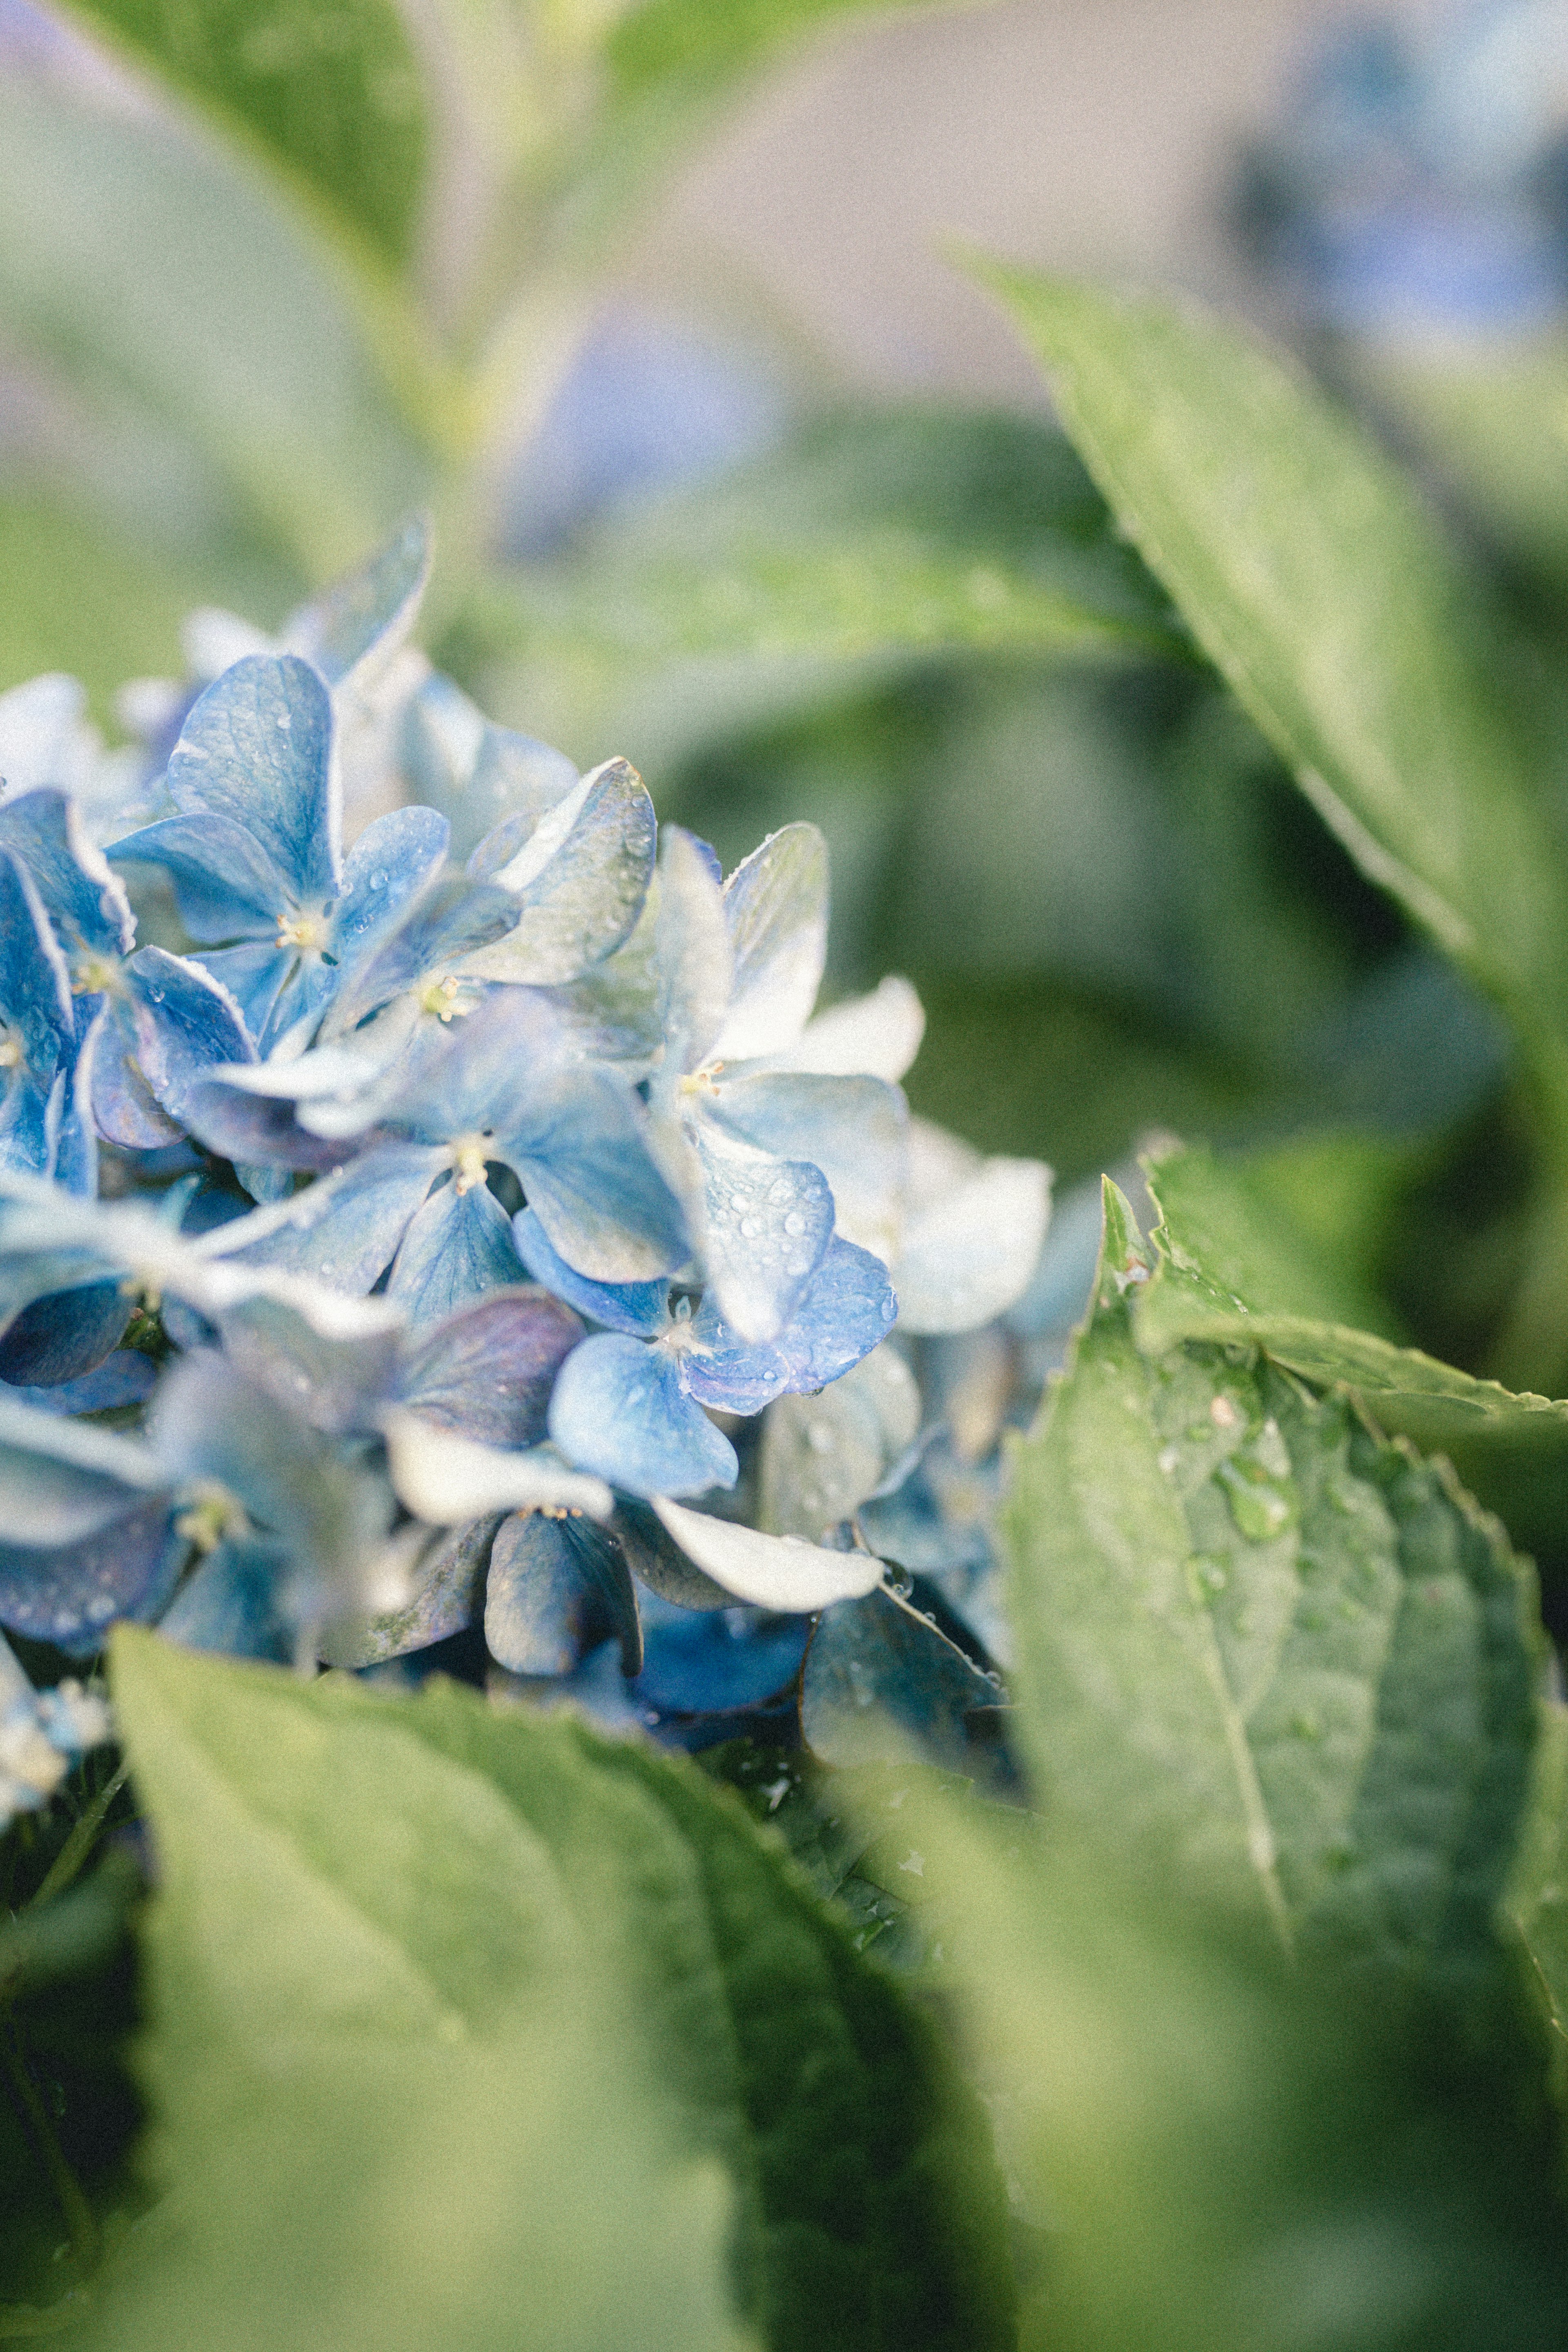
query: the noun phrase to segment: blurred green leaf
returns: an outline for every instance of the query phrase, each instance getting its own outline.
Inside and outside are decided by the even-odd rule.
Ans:
[[[235,174],[153,123],[111,115],[39,84],[0,86],[0,311],[6,339],[52,370],[100,417],[123,416],[139,432],[150,418],[184,450],[186,498],[203,501],[199,532],[208,548],[239,542],[319,580],[361,558],[424,492],[429,466],[389,392],[384,369],[298,232]],[[190,517],[182,515],[170,543],[190,536]]]
[[[649,770],[727,730],[953,650],[1097,657],[1184,650],[1184,640],[1163,601],[1110,529],[1103,507],[1059,436],[1021,420],[916,410],[829,418],[809,428],[785,450],[721,481],[619,513],[570,556],[496,579],[463,617],[498,704],[584,760],[624,740]]]
[[[1015,1450],[1008,1509],[1018,1711],[1051,1803],[1079,1818],[1117,1819],[1131,1841],[1262,1909],[1288,1945],[1401,1978],[1461,1982],[1484,1965],[1519,1824],[1535,1728],[1536,1642],[1531,1578],[1447,1471],[1375,1436],[1343,1400],[1316,1398],[1264,1358],[1200,1344],[1153,1353],[1132,1307],[1149,1276],[1124,1200],[1108,1183],[1105,1236],[1096,1310],[1034,1433]]]
[[[1482,984],[1506,1003],[1525,1034],[1568,1022],[1568,877],[1499,678],[1489,669],[1485,632],[1460,567],[1409,488],[1357,427],[1256,341],[1215,320],[999,266],[982,272],[1042,362],[1066,425],[1120,520],[1251,716],[1291,766],[1302,788],[1366,873],[1394,894]]]
[[[205,2294],[204,2334],[164,2336],[184,2344],[321,2341],[501,2344],[656,2344],[719,2341],[719,2166],[737,2190],[741,2286],[773,2347],[1005,2344],[1009,2297],[986,2128],[924,2020],[856,1958],[847,1937],[736,1811],[689,1769],[563,1721],[495,1715],[469,1694],[438,1685],[415,1701],[193,1658],[133,1634],[117,1643],[116,1701],[164,1874],[152,1929],[157,2029],[148,2057],[188,2233],[204,2254],[187,2291]],[[305,2188],[280,2178],[288,2137],[310,2144]],[[226,2140],[225,2194],[204,2187],[210,2137]],[[542,2058],[540,2021],[567,2035],[565,2070]],[[625,2238],[600,2303],[596,2247]],[[293,2278],[256,2275],[284,2242]],[[624,2121],[616,2079],[635,2036]],[[353,2181],[332,2188],[358,2133]],[[416,2183],[417,2227],[401,2250]]]
[[[1509,1910],[1521,1935],[1545,1991],[1554,2033],[1552,2059],[1560,2099],[1568,2092],[1568,1707],[1553,1699],[1543,1707],[1531,1809],[1509,1894]]]
[[[106,712],[114,689],[130,677],[177,673],[182,666],[179,622],[199,597],[175,564],[135,547],[72,511],[40,499],[16,499],[0,493],[0,691],[47,670],[67,669],[82,679],[100,713]]]
[[[229,133],[246,136],[395,267],[407,265],[411,253],[431,131],[416,61],[402,16],[389,0],[67,0],[73,12],[184,95],[202,100]]]

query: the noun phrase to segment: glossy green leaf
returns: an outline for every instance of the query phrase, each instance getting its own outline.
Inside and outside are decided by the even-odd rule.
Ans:
[[[1268,1360],[1197,1343],[1152,1355],[1140,1346],[1131,1303],[1148,1278],[1123,1200],[1110,1185],[1097,1308],[1034,1433],[1015,1451],[1007,1519],[1019,1714],[1050,1801],[1074,1816],[1120,1821],[1130,1837],[1261,1910],[1287,1945],[1413,1978],[1461,1979],[1483,1959],[1518,1829],[1535,1729],[1536,1643],[1531,1576],[1445,1468],[1373,1435],[1345,1400],[1317,1398]]]
[[[66,93],[33,82],[0,88],[0,302],[7,340],[50,370],[107,434],[115,426],[180,452],[176,489],[208,547],[236,541],[319,579],[360,560],[423,494],[428,464],[396,406],[382,363],[298,231],[216,158],[173,139],[158,123],[108,114]]]
[[[1059,436],[1030,423],[921,411],[826,420],[783,452],[717,485],[670,496],[608,525],[569,560],[523,570],[495,584],[468,614],[468,625],[496,665],[490,688],[507,710],[586,760],[587,746],[637,740],[645,770],[738,722],[952,650],[1100,657],[1182,649],[1185,641],[1160,596],[1110,531],[1103,507]]]
[[[368,2147],[346,2202],[322,2191],[301,2258],[304,2283],[321,2279],[321,2326],[360,2292],[395,2343],[517,2341],[483,2330],[530,2316],[532,2270],[568,2222],[547,2168],[586,2189],[593,2240],[624,2231],[638,2260],[612,2273],[634,2300],[599,2312],[585,2244],[550,2291],[568,2343],[679,2343],[658,2302],[674,2278],[683,2313],[708,2308],[701,2273],[715,2246],[714,2168],[729,2174],[737,2218],[737,2277],[771,2347],[1004,2344],[1008,2298],[986,2128],[930,2031],[735,1810],[683,1765],[600,1738],[574,1721],[499,1715],[449,1685],[401,1701],[332,1677],[309,1686],[278,1672],[216,1664],[131,1633],[117,1641],[116,1702],[159,1851],[164,1887],[153,1927],[156,2020],[150,2070],[182,2199],[229,2296],[255,2252],[310,2209],[285,2197],[268,2229],[198,2196],[195,2161],[221,2115],[240,2144],[288,2126],[330,2166],[350,2144],[360,2104]],[[464,2151],[429,2164],[423,2109],[447,2067],[476,2114]],[[535,2022],[563,2017],[571,2038],[569,2072],[545,2071],[547,2143],[525,2126],[541,2046]],[[635,2036],[629,2179],[603,2068]],[[689,2270],[679,2243],[652,2258],[678,2196],[693,2199],[700,2226]],[[416,2258],[398,2259],[395,2231],[411,2179],[426,2183]],[[375,2243],[385,2277],[361,2279],[359,2241],[377,2166]],[[225,2303],[196,2342],[267,2342],[263,2317],[237,2339]],[[468,2311],[448,2242],[487,2278]],[[262,2299],[277,2323],[293,2289],[272,2282]],[[505,2235],[534,2203],[539,2237]],[[457,2132],[461,2109],[437,2103],[437,2130]],[[526,2341],[555,2344],[545,2322]]]
[[[226,130],[246,136],[394,266],[409,261],[430,140],[429,108],[406,27],[392,0],[335,0],[329,9],[311,0],[68,0],[75,14],[172,86],[211,110]]]
[[[984,273],[1045,365],[1064,422],[1115,512],[1223,675],[1344,845],[1527,1029],[1568,1018],[1564,914],[1568,878],[1468,586],[1453,553],[1409,487],[1360,429],[1250,336],[1197,313],[997,267]]]

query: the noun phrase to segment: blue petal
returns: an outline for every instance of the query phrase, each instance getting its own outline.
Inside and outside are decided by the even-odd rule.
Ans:
[[[216,1481],[229,1489],[254,1520],[289,1545],[297,1566],[320,1582],[352,1567],[367,1533],[367,1510],[374,1502],[363,1469],[252,1381],[222,1354],[193,1351],[165,1372],[149,1417],[152,1449],[172,1477]]]
[[[567,983],[609,956],[629,936],[642,911],[653,869],[656,824],[652,802],[640,778],[626,761],[616,759],[597,769],[539,824],[517,855],[489,877],[521,899],[517,924],[502,940],[466,959],[461,970],[469,976],[531,985]]]
[[[259,1045],[274,1028],[283,991],[299,964],[298,950],[290,946],[279,947],[271,937],[218,950],[191,959],[210,973],[233,997],[249,1034]]]
[[[423,1139],[444,1142],[464,1134],[483,1134],[500,1127],[521,1092],[527,1096],[536,1071],[552,1072],[562,1058],[561,1033],[549,1005],[535,991],[502,988],[442,1032],[430,1034],[413,1058],[408,1078],[390,1108],[389,1116]]]
[[[789,1366],[788,1391],[807,1393],[840,1378],[887,1337],[897,1318],[897,1301],[885,1265],[873,1254],[835,1237],[806,1287],[791,1319],[773,1343]]]
[[[63,1103],[51,1173],[56,1182],[82,1199],[98,1197],[98,1143],[92,1104],[97,1054],[110,1026],[107,1004],[100,999],[77,1049]]]
[[[718,1309],[743,1338],[755,1341],[773,1339],[787,1321],[833,1235],[835,1208],[827,1181],[814,1165],[777,1159],[737,1141],[711,1120],[699,1117],[690,1129],[703,1179],[701,1254]]]
[[[20,1051],[23,1067],[46,1086],[74,1048],[76,1032],[68,971],[33,880],[15,853],[0,848],[0,1024],[9,1034],[10,1045]]]
[[[47,1175],[53,1159],[65,1089],[63,1076],[53,1080],[41,1080],[25,1066],[0,1072],[0,1169],[43,1177]]]
[[[0,1490],[5,1493],[5,1538],[17,1545],[52,1549],[75,1544],[121,1519],[151,1494],[163,1492],[168,1484],[160,1463],[144,1444],[86,1424],[35,1412],[0,1397]]]
[[[404,721],[402,765],[416,796],[447,815],[452,825],[451,855],[464,861],[506,821],[512,832],[497,864],[515,854],[545,812],[578,784],[578,771],[567,756],[526,736],[494,727],[449,678],[438,674],[426,680],[411,699]]]
[[[721,1124],[727,1132],[783,1160],[806,1162],[820,1170],[833,1192],[838,1230],[891,1254],[898,1238],[908,1160],[908,1109],[901,1089],[876,1077],[765,1071],[719,1075],[704,1105],[705,1116]]]
[[[643,1109],[624,1080],[603,1069],[563,1069],[517,1086],[509,1111],[499,1119],[492,1154],[513,1168],[552,1246],[564,1261],[599,1280],[616,1285],[646,1282],[684,1265],[690,1250],[679,1205],[647,1152]]]
[[[823,1612],[814,1632],[802,1676],[801,1724],[807,1745],[826,1762],[847,1766],[903,1759],[910,1733],[948,1762],[963,1762],[968,1748],[965,1717],[977,1708],[995,1708],[1001,1697],[997,1686],[931,1622],[884,1588],[859,1599],[838,1602]]]
[[[405,807],[394,810],[374,820],[356,840],[344,863],[342,895],[332,915],[331,950],[343,972],[368,955],[405,913],[442,866],[447,856],[449,830],[446,819],[426,807]]]
[[[288,874],[279,871],[267,848],[241,822],[222,814],[197,813],[158,821],[112,844],[106,855],[118,862],[159,865],[170,873],[181,918],[190,936],[200,943],[274,936],[292,895]]]
[[[699,1495],[715,1485],[734,1486],[739,1465],[731,1443],[682,1389],[675,1361],[665,1349],[619,1334],[605,1334],[586,1339],[566,1360],[557,1379],[549,1415],[551,1436],[570,1461],[638,1496]]]
[[[689,1345],[679,1356],[682,1381],[689,1393],[704,1405],[748,1416],[757,1413],[789,1387],[790,1368],[775,1342],[746,1342],[723,1321],[709,1296],[693,1318]]]
[[[174,1533],[168,1502],[161,1497],[142,1502],[113,1522],[72,1544],[48,1549],[0,1543],[0,1623],[32,1639],[47,1642],[75,1656],[90,1655],[101,1648],[109,1625],[117,1619],[155,1617],[173,1590],[187,1546]]]
[[[37,1298],[10,1323],[0,1339],[0,1381],[18,1386],[32,1384],[52,1387],[89,1373],[116,1349],[131,1318],[132,1305],[118,1277],[84,1284]]]
[[[645,1664],[633,1687],[637,1697],[663,1713],[706,1714],[756,1707],[795,1682],[806,1644],[811,1621],[800,1616],[783,1616],[735,1604],[702,1613],[644,1601]]]
[[[204,809],[230,818],[254,835],[298,902],[324,902],[338,895],[338,812],[331,782],[331,709],[328,689],[315,669],[298,658],[252,656],[234,664],[201,696],[188,716],[169,763],[166,786],[177,808],[186,813]]]
[[[620,1548],[608,1531],[579,1517],[554,1517],[530,1512],[507,1518],[495,1538],[488,1570],[484,1625],[487,1646],[499,1663],[510,1671],[529,1675],[570,1674],[586,1654],[612,1636],[620,1639],[623,1672],[635,1675],[643,1658],[637,1603]]]
[[[330,686],[336,686],[353,672],[374,676],[403,643],[413,625],[428,578],[430,555],[428,526],[422,516],[415,515],[360,568],[291,614],[282,631],[283,643],[310,661]]]
[[[344,1038],[394,1001],[454,976],[456,964],[469,951],[502,936],[517,919],[517,902],[510,893],[456,876],[447,876],[416,899],[395,929],[346,976],[326,1024],[326,1034]]]
[[[434,1194],[412,1219],[394,1267],[386,1295],[405,1309],[414,1328],[429,1325],[497,1286],[520,1283],[526,1273],[513,1245],[509,1218],[487,1186],[479,1183],[461,1192],[455,1181]]]
[[[123,969],[122,983],[133,1013],[139,1066],[157,1103],[171,1118],[188,1127],[199,1083],[222,1065],[255,1060],[255,1048],[235,1003],[224,987],[199,965],[154,946],[139,950]]]
[[[144,1402],[156,1385],[157,1369],[148,1357],[132,1349],[112,1353],[92,1371],[55,1385],[15,1388],[15,1401],[43,1411],[64,1414],[88,1413]]]
[[[732,982],[732,951],[712,852],[679,826],[665,826],[660,862],[659,895],[656,923],[660,1022],[666,1044],[667,1072],[673,1076],[697,1069],[710,1054],[724,1024]]]
[[[403,1403],[435,1423],[491,1444],[512,1447],[532,1445],[544,1440],[549,1395],[561,1363],[584,1336],[580,1318],[556,1300],[531,1287],[491,1292],[421,1333],[404,1350],[397,1391]]]
[[[724,1060],[738,1060],[785,1047],[799,1035],[813,1010],[826,960],[828,907],[827,844],[816,825],[796,822],[770,835],[731,876],[724,891],[724,911],[734,958],[730,1009],[714,1051]]]
[[[257,1538],[229,1539],[217,1547],[178,1593],[159,1628],[165,1637],[189,1649],[280,1663],[291,1662],[294,1653],[293,1625],[281,1600],[290,1563],[283,1548]]]
[[[243,1299],[218,1316],[218,1327],[227,1359],[250,1381],[315,1427],[336,1434],[374,1429],[379,1407],[395,1390],[401,1327],[393,1312],[376,1307],[353,1318],[352,1333],[318,1327],[288,1300],[260,1295]]]
[[[332,1288],[353,1296],[368,1293],[391,1263],[414,1216],[448,1158],[444,1151],[425,1147],[383,1145],[294,1196],[286,1221],[254,1243],[242,1243],[234,1253],[238,1262],[314,1277]]]
[[[73,803],[65,792],[47,787],[19,793],[0,804],[0,846],[15,851],[26,866],[67,953],[111,957],[129,950],[134,940],[134,921],[122,885],[110,868],[102,852],[85,835]]]
[[[160,1108],[136,1058],[137,1045],[134,1008],[130,999],[115,996],[105,1006],[105,1024],[93,1055],[90,1079],[93,1115],[100,1134],[108,1140],[129,1150],[150,1150],[181,1140],[183,1128]]]
[[[668,1323],[668,1285],[667,1281],[618,1285],[597,1283],[576,1272],[553,1250],[533,1209],[525,1207],[513,1220],[513,1235],[520,1255],[534,1279],[592,1319],[612,1330],[649,1339],[662,1332]]]

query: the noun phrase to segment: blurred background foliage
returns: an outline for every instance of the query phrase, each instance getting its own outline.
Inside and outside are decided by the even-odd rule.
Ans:
[[[215,602],[269,625],[423,501],[437,524],[429,648],[495,714],[590,761],[621,750],[728,860],[790,816],[821,823],[835,859],[834,983],[910,972],[931,1014],[911,1100],[989,1148],[1047,1156],[1068,1181],[1116,1163],[1152,1129],[1271,1149],[1306,1131],[1374,1132],[1395,1157],[1376,1275],[1394,1320],[1430,1348],[1485,1366],[1525,1256],[1534,1134],[1494,1014],[1353,867],[1220,687],[1110,520],[1009,337],[942,231],[1038,259],[1171,281],[1262,318],[1375,420],[1482,562],[1564,812],[1560,642],[1568,591],[1568,67],[1561,9],[1516,0],[1443,12],[1411,5],[1338,35],[1302,5],[1044,0],[940,10],[798,0],[0,0],[0,688],[48,667],[76,670],[110,731],[121,680],[179,667],[181,615]]]

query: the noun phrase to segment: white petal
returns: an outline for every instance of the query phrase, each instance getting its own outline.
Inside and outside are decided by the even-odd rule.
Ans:
[[[1050,1171],[1038,1161],[996,1158],[984,1162],[977,1173],[910,1219],[894,1275],[901,1328],[917,1335],[963,1331],[977,1328],[1013,1306],[1027,1286],[1038,1258],[1048,1219]]]
[[[452,1526],[499,1512],[542,1507],[577,1510],[600,1520],[609,1517],[614,1497],[604,1481],[571,1470],[547,1447],[507,1451],[437,1429],[413,1412],[391,1408],[382,1419],[394,1488],[405,1507],[429,1525]]]
[[[916,990],[908,980],[889,974],[871,993],[837,1004],[810,1022],[797,1042],[772,1057],[773,1067],[827,1075],[871,1075],[896,1084],[913,1063],[923,1037],[926,1018]]]
[[[783,1612],[809,1612],[872,1591],[883,1577],[882,1562],[864,1553],[831,1551],[795,1537],[776,1537],[701,1514],[663,1498],[653,1505],[668,1533],[698,1567],[739,1600]]]

